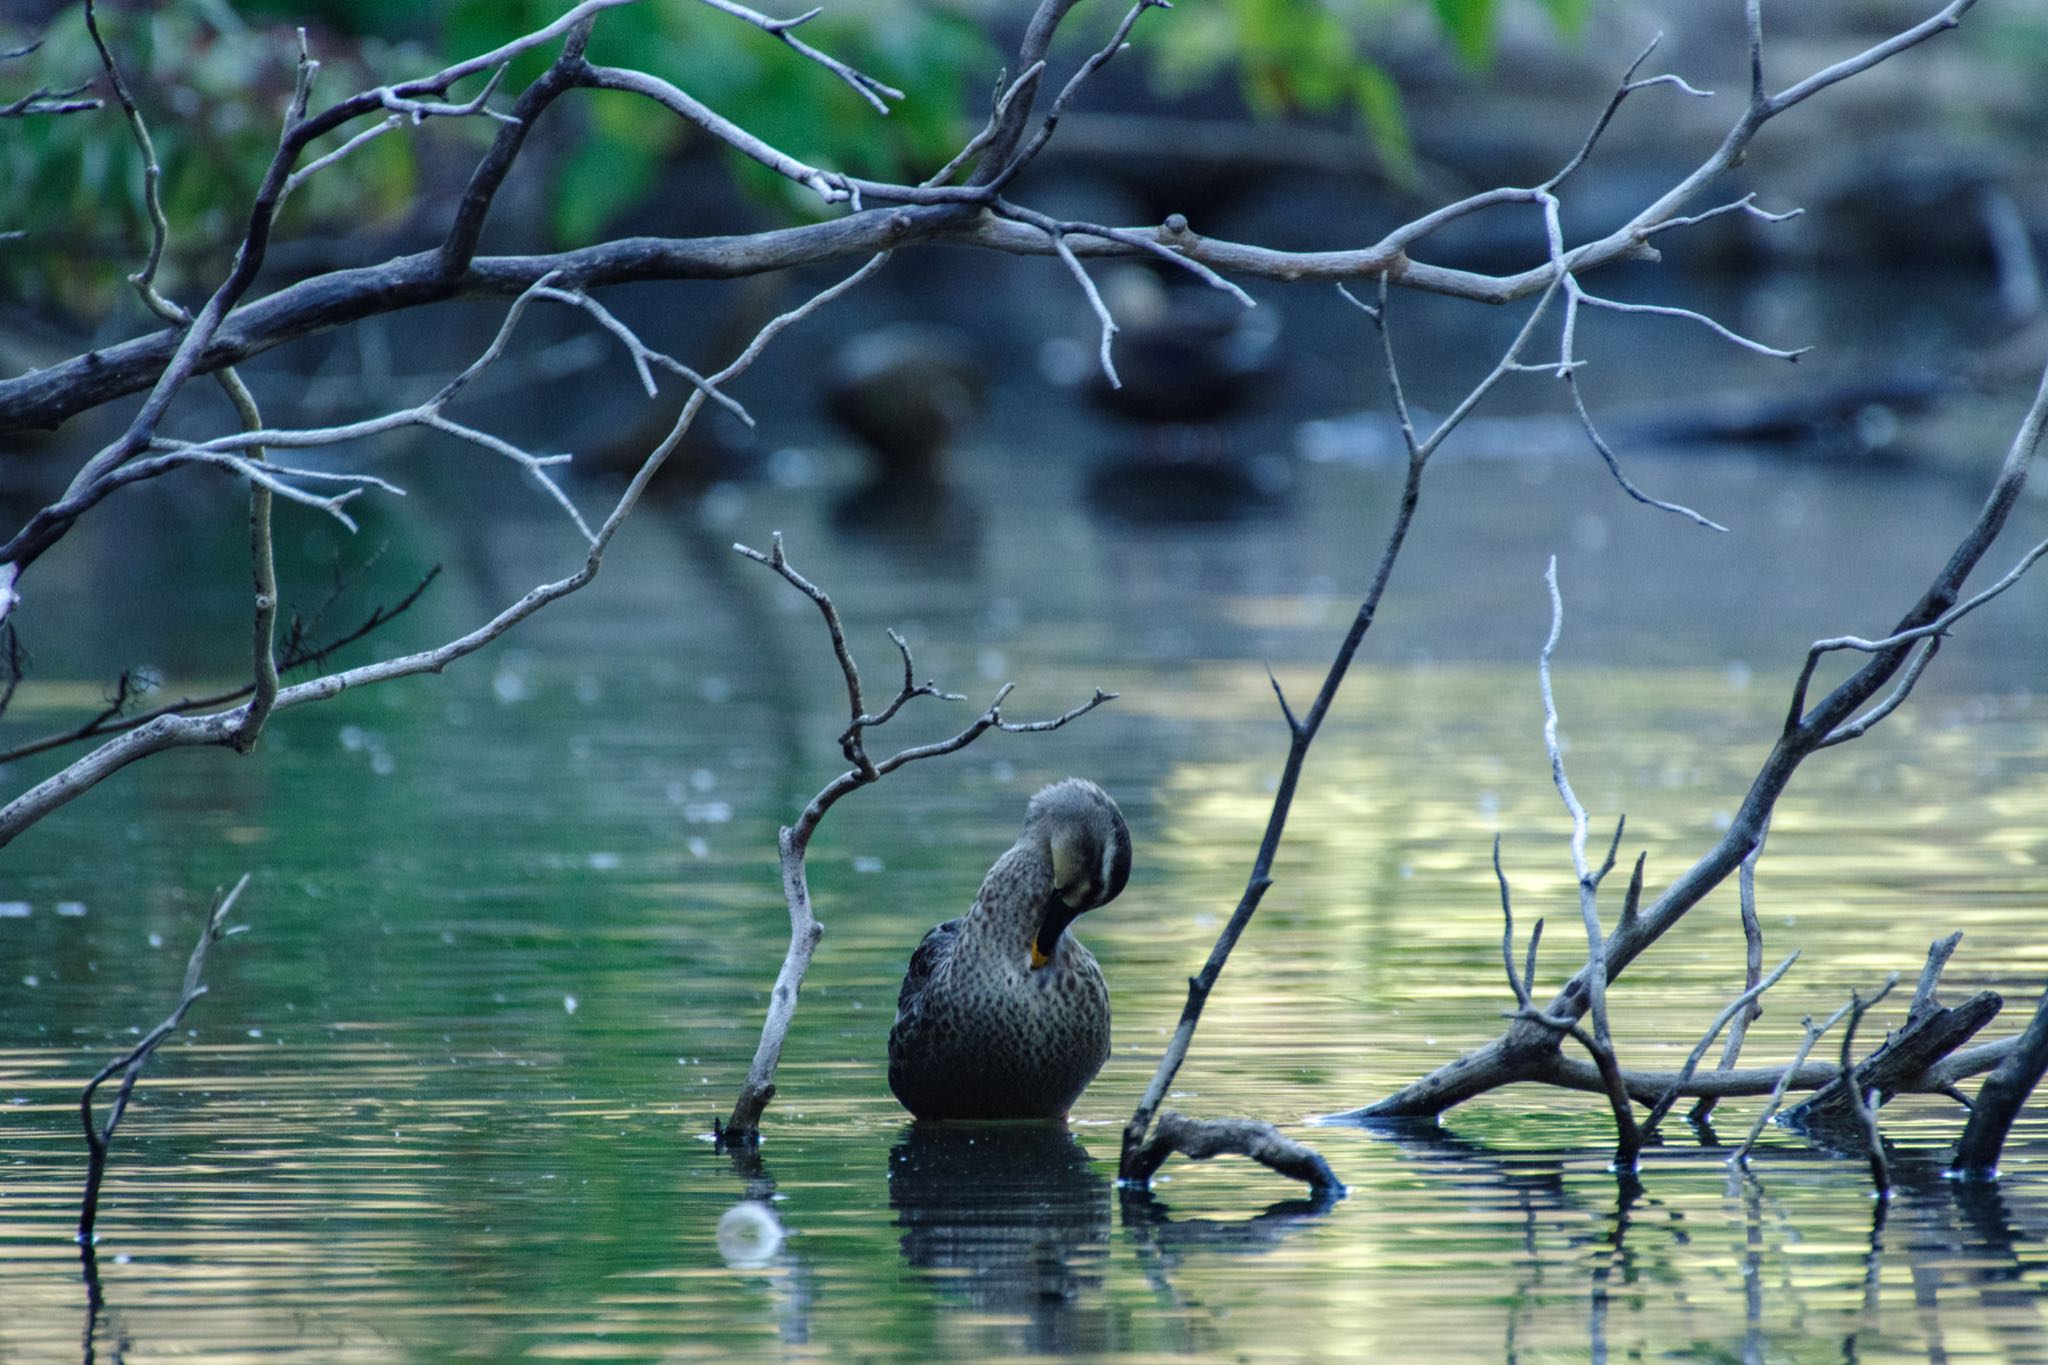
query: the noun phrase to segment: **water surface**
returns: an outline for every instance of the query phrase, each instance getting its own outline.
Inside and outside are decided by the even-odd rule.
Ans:
[[[1750,455],[1643,455],[1637,478],[1732,524],[1720,538],[1626,502],[1589,455],[1486,459],[1446,451],[1386,608],[1315,751],[1268,899],[1217,990],[1172,1104],[1195,1113],[1265,1116],[1318,1145],[1353,1191],[1332,1208],[1247,1163],[1171,1164],[1149,1199],[1114,1190],[1116,1135],[1246,874],[1285,749],[1264,666],[1305,699],[1357,602],[1399,482],[1379,464],[1293,460],[1287,415],[1245,429],[1293,468],[1294,489],[1252,518],[1214,524],[1140,524],[1099,515],[1086,473],[1121,435],[1013,393],[961,463],[969,518],[934,550],[836,534],[828,510],[845,458],[798,423],[785,480],[644,509],[592,590],[462,666],[277,717],[257,754],[174,753],[127,770],[10,848],[0,967],[0,1359],[730,1358],[964,1359],[1006,1354],[1162,1359],[2047,1359],[2048,1123],[2023,1120],[1997,1190],[1938,1178],[1956,1107],[1915,1098],[1886,1111],[1903,1189],[1888,1210],[1871,1199],[1864,1167],[1773,1132],[1746,1183],[1723,1168],[1756,1104],[1725,1104],[1718,1138],[1676,1126],[1633,1190],[1615,1181],[1599,1102],[1525,1088],[1476,1101],[1421,1138],[1304,1126],[1306,1117],[1363,1104],[1494,1034],[1507,1001],[1489,845],[1500,832],[1522,922],[1550,917],[1540,983],[1561,983],[1578,956],[1567,824],[1548,780],[1534,661],[1548,622],[1541,570],[1557,552],[1568,608],[1556,682],[1573,778],[1603,831],[1624,810],[1655,889],[1714,841],[1773,736],[1805,641],[1884,628],[1947,553],[2000,450],[1963,438],[1882,471]],[[1787,1057],[1800,1024],[1965,929],[1949,990],[2001,989],[2013,1029],[2047,981],[2048,619],[2026,587],[1964,627],[1911,704],[1867,740],[1813,759],[1781,807],[1759,880],[1768,956],[1805,952],[1751,1036],[1750,1061]],[[1039,784],[1072,772],[1099,779],[1120,799],[1138,846],[1127,894],[1080,924],[1116,1000],[1115,1055],[1065,1129],[916,1130],[886,1092],[882,1052],[903,961],[927,926],[964,908]],[[812,606],[724,546],[775,531],[838,600],[876,696],[895,675],[884,626],[902,628],[927,675],[975,700],[916,703],[899,724],[906,743],[957,729],[1007,680],[1012,718],[1051,716],[1105,686],[1122,697],[1055,736],[997,736],[847,799],[812,845],[811,883],[828,932],[808,983],[757,1158],[720,1155],[703,1137],[743,1076],[787,930],[774,867],[774,833],[834,771],[845,702]],[[232,679],[242,640],[226,493],[159,488],[114,507],[49,569],[37,677],[7,716],[11,734],[74,721],[119,667],[147,662],[191,688]],[[575,561],[572,539],[531,492],[428,470],[364,535],[390,544],[367,592],[388,601],[435,561],[445,580],[371,652],[441,639]],[[149,1071],[119,1140],[100,1221],[104,1311],[89,1315],[70,1235],[83,1162],[74,1104],[84,1077],[165,1012],[214,888],[250,870],[242,934],[216,949],[209,994]],[[1669,1065],[1742,979],[1733,888],[1706,901],[1613,991],[1624,1060]],[[787,1236],[765,1263],[732,1265],[714,1235],[722,1213],[764,1200]],[[290,522],[296,599],[316,597],[331,533]],[[92,609],[171,583],[190,609],[174,621]],[[2038,540],[2048,513],[2031,499],[2013,529]]]

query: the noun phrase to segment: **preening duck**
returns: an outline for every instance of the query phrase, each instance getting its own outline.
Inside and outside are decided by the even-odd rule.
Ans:
[[[1105,1062],[1111,1045],[1108,991],[1095,959],[1068,930],[1074,918],[1115,898],[1126,884],[1132,855],[1128,828],[1114,800],[1092,782],[1073,777],[1043,789],[1029,802],[1021,834],[987,874],[971,911],[930,930],[911,957],[888,1046],[890,1089],[920,1119],[1062,1118]]]

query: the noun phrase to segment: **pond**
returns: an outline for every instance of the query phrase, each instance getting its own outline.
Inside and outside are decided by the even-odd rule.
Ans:
[[[1731,524],[1720,537],[1626,501],[1588,450],[1491,459],[1447,447],[1388,602],[1314,752],[1267,900],[1221,980],[1171,1104],[1194,1114],[1263,1116],[1319,1147],[1351,1189],[1329,1208],[1249,1162],[1169,1163],[1149,1197],[1115,1190],[1116,1139],[1249,868],[1286,746],[1265,669],[1307,697],[1357,604],[1400,481],[1381,461],[1296,456],[1293,424],[1379,402],[1367,345],[1320,300],[1274,291],[1329,344],[1321,373],[1236,434],[1284,460],[1292,486],[1244,518],[1156,521],[1104,513],[1087,473],[1120,434],[1022,379],[1006,384],[958,462],[965,531],[921,545],[839,533],[830,506],[848,465],[825,431],[789,418],[771,480],[643,508],[592,588],[454,669],[278,716],[256,754],[177,752],[131,768],[10,848],[0,937],[0,1358],[353,1360],[811,1358],[2007,1360],[2048,1359],[2048,1119],[2023,1117],[1996,1188],[1941,1179],[1957,1106],[1906,1098],[1883,1116],[1902,1187],[1889,1208],[1872,1200],[1865,1166],[1771,1130],[1746,1181],[1723,1164],[1758,1102],[1724,1103],[1718,1137],[1676,1124],[1631,1191],[1607,1169],[1612,1128],[1596,1098],[1523,1088],[1493,1094],[1406,1138],[1305,1122],[1374,1099],[1496,1033],[1506,1004],[1490,846],[1498,831],[1521,917],[1552,920],[1538,981],[1554,988],[1579,958],[1566,820],[1548,778],[1534,660],[1548,625],[1543,563],[1557,552],[1567,611],[1556,678],[1573,779],[1601,829],[1623,811],[1654,890],[1714,841],[1772,739],[1806,641],[1881,630],[1925,583],[1975,509],[2025,396],[1916,429],[1909,459],[1819,464],[1783,452],[1649,451],[1630,457],[1638,481]],[[2010,1033],[2048,982],[2048,616],[2032,583],[1965,624],[1907,707],[1867,739],[1812,760],[1781,807],[1757,881],[1768,957],[1804,952],[1751,1034],[1746,1061],[1788,1058],[1801,1020],[1920,963],[1931,938],[1966,931],[1944,988],[2003,991]],[[917,1129],[887,1093],[882,1051],[905,958],[928,926],[964,909],[1038,786],[1072,772],[1099,780],[1120,800],[1138,851],[1127,893],[1079,924],[1114,993],[1114,1055],[1064,1128]],[[242,642],[232,490],[195,483],[115,503],[48,571],[10,737],[77,722],[121,667],[148,663],[181,688],[233,681]],[[974,700],[915,702],[875,747],[950,734],[1008,680],[1012,718],[1049,717],[1105,687],[1119,700],[1053,735],[995,735],[852,796],[829,814],[809,858],[823,939],[754,1158],[719,1154],[705,1136],[743,1077],[786,935],[774,834],[837,769],[845,699],[811,604],[725,547],[784,532],[794,564],[834,594],[874,687],[894,677],[891,625],[916,649],[919,673]],[[533,491],[407,462],[411,500],[371,512],[360,544],[387,548],[330,618],[351,621],[444,563],[423,602],[358,655],[430,644],[577,562],[573,535]],[[165,1014],[213,894],[253,875],[198,1005],[145,1077],[117,1142],[99,1221],[104,1310],[89,1314],[71,1236],[84,1161],[75,1103],[84,1078]],[[1613,989],[1623,1061],[1669,1066],[1742,981],[1733,887],[1711,897]],[[1756,372],[1663,331],[1657,357],[1617,354],[1616,403]],[[286,529],[293,600],[317,601],[336,536],[296,515]],[[770,1242],[738,1255],[726,1212],[752,1199],[773,1212]],[[2048,504],[2031,497],[1992,566],[2048,530]],[[745,397],[762,404],[817,354],[802,347]],[[1451,356],[1464,339],[1422,330],[1417,354]]]

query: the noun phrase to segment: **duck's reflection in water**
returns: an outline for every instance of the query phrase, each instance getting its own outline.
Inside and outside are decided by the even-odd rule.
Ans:
[[[890,1193],[906,1262],[927,1273],[937,1294],[970,1310],[1020,1324],[1007,1349],[1036,1354],[1099,1353],[1136,1347],[1128,1304],[1119,1309],[1103,1291],[1113,1250],[1112,1184],[1071,1131],[1055,1123],[915,1123],[890,1153]],[[1174,1309],[1178,1351],[1218,1346],[1198,1305],[1173,1285],[1172,1272],[1188,1254],[1263,1254],[1326,1213],[1335,1200],[1286,1200],[1245,1221],[1173,1219],[1167,1206],[1144,1191],[1126,1191],[1119,1202],[1122,1231],[1152,1288]],[[1157,1347],[1157,1322],[1145,1341]]]
[[[904,1259],[918,1270],[936,1272],[931,1281],[941,1295],[979,1311],[1022,1320],[1023,1337],[1015,1347],[1033,1353],[1065,1353],[1107,1347],[1114,1333],[1098,1290],[1107,1265],[1111,1226],[1110,1181],[1094,1169],[1088,1152],[1064,1125],[1040,1123],[919,1123],[912,1124],[889,1154],[889,1187]]]

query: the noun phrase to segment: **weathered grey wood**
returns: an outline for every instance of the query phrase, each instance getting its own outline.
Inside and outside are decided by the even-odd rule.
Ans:
[[[1904,1090],[1923,1088],[1927,1070],[1959,1048],[1996,1017],[2002,1006],[2002,996],[1985,990],[1952,1008],[1937,1007],[1914,1018],[1855,1068],[1858,1091],[1877,1090],[1884,1102]],[[1785,1113],[1781,1122],[1797,1131],[1831,1130],[1837,1125],[1857,1122],[1850,1092],[1837,1079]]]
[[[1985,1081],[1973,1104],[1971,1115],[1954,1154],[1951,1169],[1957,1175],[1975,1179],[1996,1179],[1999,1154],[2020,1108],[2048,1068],[2048,992],[2044,994],[2029,1025],[2012,1050]]]

